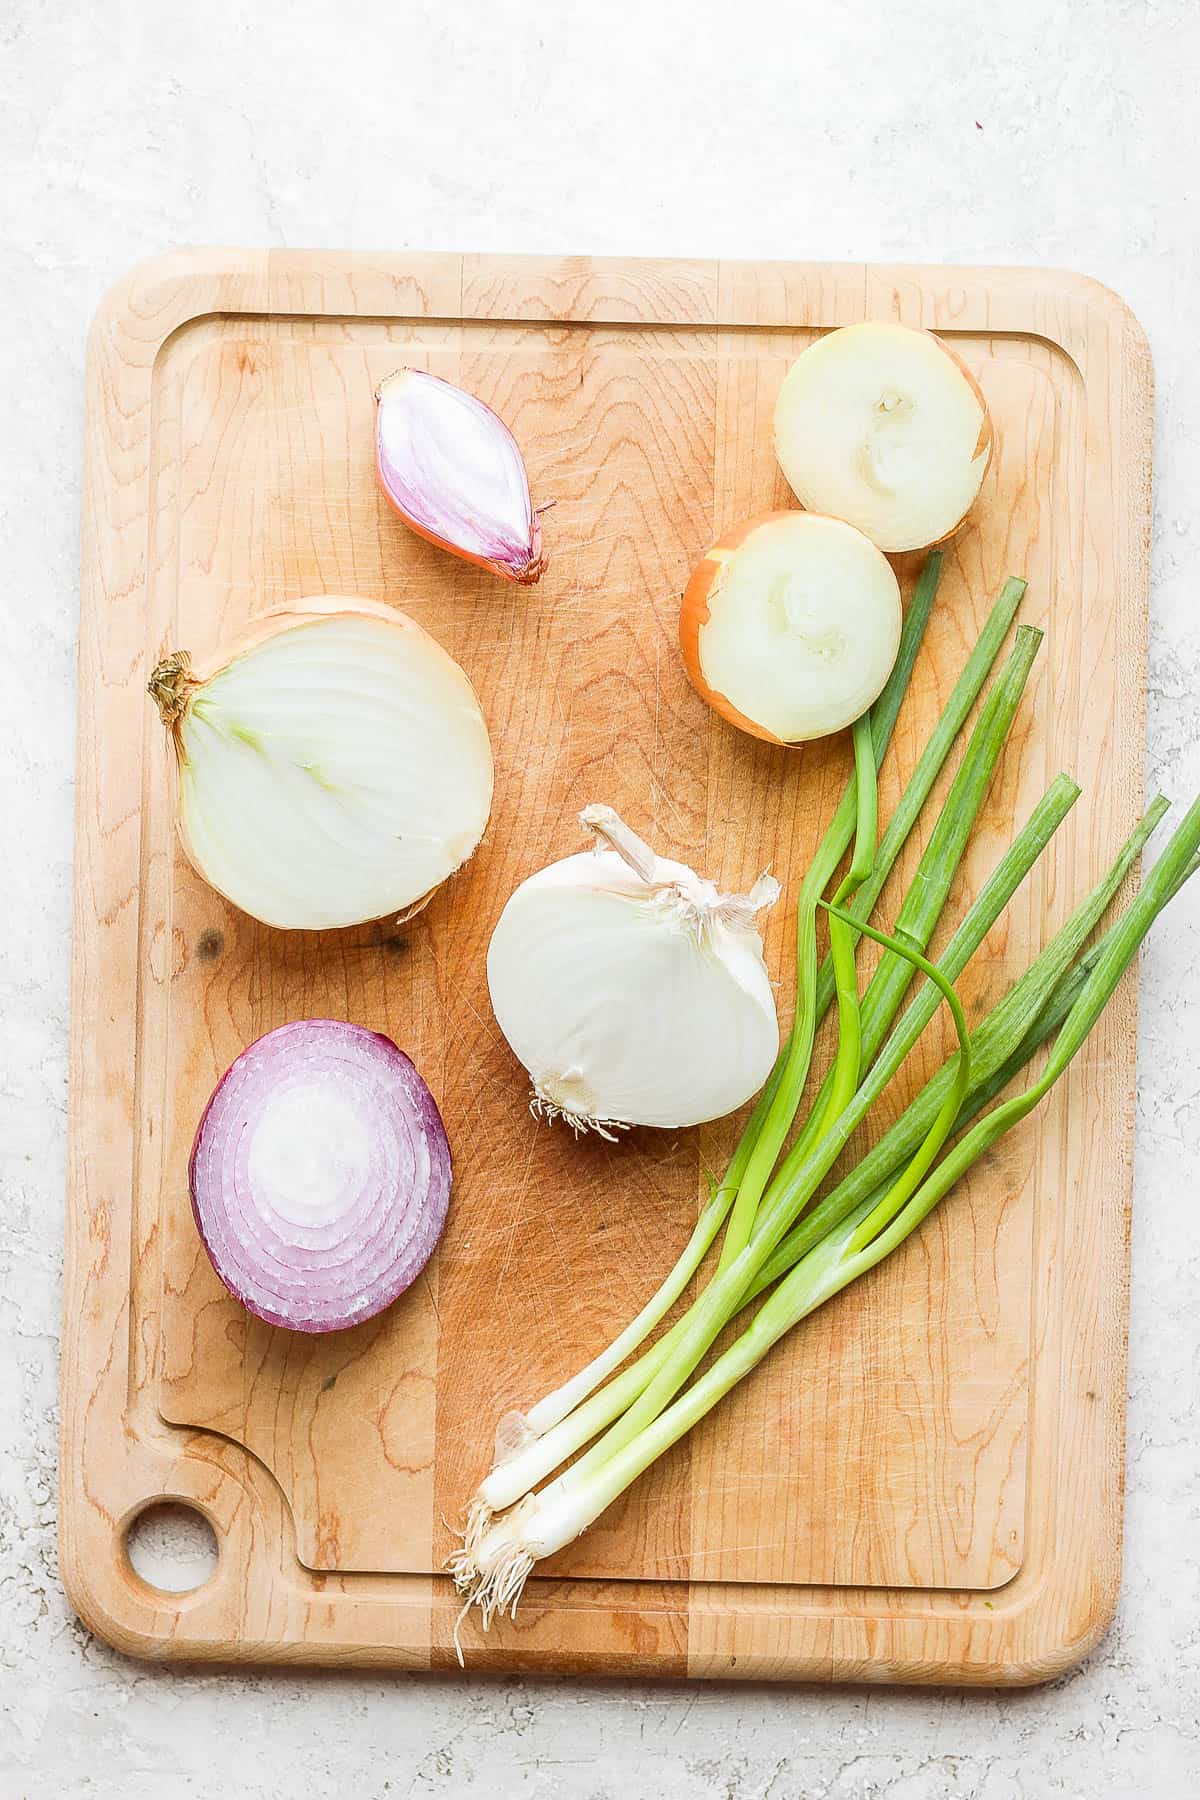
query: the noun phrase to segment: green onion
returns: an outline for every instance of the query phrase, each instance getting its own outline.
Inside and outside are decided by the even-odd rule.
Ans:
[[[934,1015],[940,991],[930,982],[911,1002],[882,1049],[850,1106],[844,1111],[828,1135],[837,1141],[834,1150],[826,1141],[790,1167],[791,1158],[785,1160],[765,1202],[755,1242],[771,1241],[772,1250],[814,1191],[851,1134],[897,1072]],[[1059,774],[988,879],[949,942],[938,966],[943,977],[952,982],[964,967],[1079,796],[1079,789],[1067,776]],[[896,932],[897,957],[917,954]]]
[[[1067,775],[1059,774],[974,901],[944,951],[941,965],[952,981],[957,978],[1079,795],[1078,787]],[[909,1007],[881,1053],[878,1042],[894,1018],[908,984],[908,975],[895,971],[902,958],[896,954],[880,965],[863,1001],[864,1063],[871,1067],[875,1057],[886,1058],[884,1082],[889,1080],[909,1053],[936,1010],[937,992],[927,987]],[[773,1187],[792,1181],[804,1167],[816,1139],[806,1129],[780,1164]],[[813,1111],[822,1105],[829,1086],[828,1077]],[[897,941],[909,949],[912,945],[897,932]]]
[[[677,1327],[679,1334],[639,1396],[568,1473],[568,1479],[583,1479],[651,1421],[688,1377],[736,1310],[770,1255],[838,1157],[852,1133],[899,1068],[936,1009],[938,989],[931,983],[912,1003],[853,1100],[797,1164],[789,1155],[766,1195],[750,1241],[724,1270],[719,1270]],[[946,964],[956,946],[968,945],[958,967],[962,967],[1080,793],[1076,785],[1060,775],[986,885],[947,949],[941,970],[951,979]],[[894,954],[900,960],[908,946]]]
[[[862,1241],[874,1225],[874,1211],[868,1198],[794,1266],[734,1343],[676,1399],[581,1476],[583,1460],[536,1496],[531,1495],[483,1535],[458,1573],[469,1604],[479,1603],[486,1622],[498,1605],[515,1607],[529,1569],[579,1535],[655,1460],[713,1407],[795,1324],[898,1247],[977,1158],[1022,1120],[1063,1074],[1088,1037],[1157,914],[1193,870],[1200,855],[1200,800],[1195,802],[1134,899],[1105,937],[1061,1026],[1041,1077],[1026,1090],[988,1113],[961,1138],[869,1242]],[[945,967],[937,970],[936,991],[946,992]],[[896,939],[898,955],[907,948]]]
[[[725,1280],[733,1267],[742,1268],[742,1250],[718,1272],[709,1287],[658,1344],[596,1394],[593,1389],[617,1364],[613,1346],[598,1359],[608,1365],[597,1375],[597,1362],[553,1395],[527,1416],[535,1439],[492,1470],[479,1489],[480,1516],[509,1505],[608,1425],[612,1432],[587,1454],[600,1459],[615,1432],[621,1438],[636,1430],[672,1380],[677,1385],[708,1347],[694,1348],[708,1330],[710,1342],[741,1301],[737,1283]],[[906,1057],[936,1009],[936,988],[915,999],[868,1080],[869,1098],[846,1108],[816,1148],[805,1132],[781,1165],[764,1204],[782,1188],[790,1212],[782,1229],[786,1230],[824,1177],[852,1131]],[[1078,797],[1078,786],[1060,774],[977,896],[947,948],[941,967],[961,971]],[[1027,649],[1019,661],[1005,666],[976,725],[972,747],[982,738],[998,750],[1019,698],[1013,673],[1027,674]],[[967,805],[978,805],[982,758],[969,747],[951,790]],[[741,1287],[752,1287],[762,1252],[757,1219],[751,1237],[756,1246],[754,1263],[742,1270]],[[904,987],[893,980],[888,991],[899,1001]],[[991,704],[998,689],[1005,695],[1003,709]],[[927,905],[935,889],[928,880],[923,884]],[[693,1359],[683,1376],[676,1373],[690,1354]],[[709,1309],[698,1326],[696,1317],[706,1305]],[[722,1281],[716,1301],[710,1297]]]
[[[955,1145],[888,1229],[870,1248],[886,1245],[882,1255],[904,1239],[971,1164],[1032,1110],[1069,1066],[1082,1047],[1153,922],[1189,874],[1200,847],[1200,801],[1196,799],[1126,911],[1115,924],[1059,1030],[1040,1078],[1028,1089],[1001,1104],[977,1122]]]
[[[859,719],[854,728],[854,738],[859,816],[852,862],[829,910],[829,936],[838,1008],[838,1031],[836,1055],[823,1108],[809,1116],[813,1131],[818,1133],[848,1104],[856,1090],[861,1072],[862,1048],[861,1009],[856,973],[854,920],[840,906],[870,876],[876,854],[878,798],[874,765],[871,753],[869,720]],[[731,1225],[719,1267],[726,1267],[747,1241],[753,1221],[748,1217],[744,1231],[737,1237]]]
[[[574,1410],[560,1411],[533,1440],[492,1470],[481,1485],[471,1513],[481,1519],[509,1505],[615,1420],[620,1420],[682,1346],[703,1295],[661,1340],[596,1393],[594,1379]],[[1058,777],[975,900],[950,943],[941,966],[964,966],[1077,798],[1079,789],[1064,776]],[[936,989],[917,995],[889,1044],[890,1067],[871,1072],[876,1084],[867,1104],[873,1103],[916,1041],[936,1008]],[[807,1168],[808,1185],[793,1188],[793,1216],[801,1210],[845,1142],[844,1137],[817,1171]],[[787,1173],[795,1184],[799,1166],[789,1157],[782,1166],[772,1191]],[[755,1278],[747,1276],[746,1288],[752,1290]],[[738,1308],[734,1300],[727,1300],[731,1313]],[[857,1118],[845,1129],[847,1138]]]
[[[793,1122],[810,1064],[816,1028],[833,998],[832,956],[816,968],[816,903],[846,849],[858,822],[858,783],[853,777],[801,889],[797,911],[797,1011],[789,1040],[744,1133],[721,1189],[738,1195],[722,1254],[724,1268],[748,1239],[765,1183]],[[870,912],[925,803],[1001,649],[1028,584],[1020,578],[1007,579],[904,790],[852,909],[857,920]],[[928,557],[907,612],[896,665],[870,716],[876,769],[888,747],[940,578],[942,553],[935,550]],[[829,1082],[809,1117],[829,1116]],[[1020,660],[1035,653],[1041,634],[1030,638]],[[862,749],[855,739],[856,770]],[[1009,703],[997,698],[994,711]],[[776,1107],[781,1084],[786,1091]]]
[[[851,728],[855,760],[855,777],[857,810],[854,848],[851,866],[842,886],[847,895],[857,889],[871,874],[876,852],[878,829],[877,765],[875,759],[873,727],[870,715],[865,713]]]
[[[971,1046],[964,1013],[954,988],[935,965],[900,941],[863,922],[860,928],[864,934],[894,953],[908,960],[936,986],[950,1007],[960,1048],[951,1062],[952,1076],[946,1095],[925,1137],[903,1174],[881,1198],[858,1229],[849,1246],[851,1252],[863,1247],[898,1213],[920,1184],[949,1135],[969,1090],[971,1078]]]
[[[934,931],[1044,635],[1035,628],[1020,626],[1011,653],[986,698],[928,844],[924,849],[896,922],[895,935],[907,946],[922,950]],[[888,954],[878,964],[860,1003],[849,1004],[851,939],[845,932],[832,939],[840,959],[842,1006],[858,1039],[854,1052],[855,1064],[869,1068],[910,984],[915,968],[899,954]],[[777,1180],[798,1168],[844,1108],[854,1090],[847,1079],[849,1056],[836,1059],[810,1109],[808,1120],[783,1163]],[[725,1267],[753,1233],[761,1193],[739,1196],[739,1209],[748,1222],[746,1234],[733,1235],[739,1212],[731,1221],[721,1267]],[[1009,583],[992,612],[1003,618],[1014,603],[1011,590],[1024,584]]]
[[[1009,659],[988,696],[955,779],[895,921],[893,936],[909,948],[925,949],[938,922],[950,888],[1043,637],[1035,627],[1020,626]],[[864,1055],[871,1060],[915,973],[914,965],[894,950],[878,964],[863,1000]]]
[[[816,905],[856,832],[860,837],[866,813],[860,805],[858,777],[868,762],[866,735],[861,719],[855,729],[855,770],[836,813],[802,882],[797,905],[797,1001],[791,1032],[742,1137],[718,1196],[734,1203],[720,1265],[724,1267],[749,1235],[761,1193],[795,1118],[811,1062],[816,1027],[824,1011],[817,1006],[818,972],[816,930]],[[942,552],[929,555],[905,617],[895,665],[870,715],[870,762],[877,768],[886,752],[934,601],[942,567]],[[952,733],[942,753],[943,761],[953,739]],[[876,791],[872,770],[870,792]]]
[[[848,908],[857,920],[869,917],[893,867],[1000,650],[1026,590],[1026,581],[1010,577],[1004,584],[972,652],[921,755],[880,842],[871,873]],[[819,971],[817,1005],[819,1017],[824,1015],[834,991],[832,960],[827,958]],[[878,701],[872,715],[874,721],[879,709]]]

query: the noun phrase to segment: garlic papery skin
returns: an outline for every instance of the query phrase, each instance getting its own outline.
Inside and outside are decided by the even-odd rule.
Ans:
[[[494,573],[521,584],[535,584],[546,568],[540,519],[532,506],[526,468],[511,430],[483,401],[448,381],[419,369],[403,368],[384,380],[377,391],[376,454],[380,483],[389,502],[411,528],[432,543]]]
[[[588,806],[579,817],[596,838],[596,848],[557,861],[522,882],[506,903],[488,945],[487,974],[493,1009],[502,1032],[533,1081],[532,1110],[608,1137],[625,1126],[683,1127],[723,1116],[749,1100],[767,1080],[780,1047],[777,1013],[755,916],[779,897],[778,882],[764,874],[747,896],[727,896],[684,864],[658,856],[606,806]]]
[[[494,780],[488,729],[465,671],[412,618],[373,601],[337,596],[305,599],[256,623],[241,643],[221,654],[207,673],[196,669],[185,651],[164,658],[148,685],[173,742],[178,760],[178,827],[183,848],[199,874],[234,905],[263,923],[284,929],[330,929],[415,909],[473,853],[488,822]]]

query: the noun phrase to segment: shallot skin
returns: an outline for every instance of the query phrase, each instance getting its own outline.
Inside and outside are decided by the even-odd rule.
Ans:
[[[422,369],[402,368],[382,382],[376,392],[376,466],[380,486],[391,508],[423,539],[469,563],[523,586],[537,583],[547,567],[540,515],[532,506],[524,463],[515,439],[505,422],[476,395]]]
[[[350,1328],[378,1315],[412,1285],[426,1265],[445,1225],[453,1179],[449,1142],[433,1095],[408,1056],[386,1035],[333,1019],[308,1019],[281,1026],[250,1044],[222,1076],[198,1123],[188,1168],[192,1212],[199,1237],[219,1279],[246,1310],[271,1326],[314,1334]],[[330,1197],[324,1207],[275,1191],[254,1176],[254,1135],[275,1102],[292,1100],[294,1114],[316,1120],[323,1087],[335,1108],[359,1133],[371,1157],[346,1205],[338,1207],[333,1189],[318,1184],[318,1195]],[[344,1152],[347,1133],[334,1131],[331,1139],[338,1154]]]

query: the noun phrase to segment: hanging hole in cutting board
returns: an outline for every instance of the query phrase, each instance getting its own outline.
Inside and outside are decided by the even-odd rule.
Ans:
[[[180,1502],[158,1501],[148,1504],[131,1522],[126,1533],[126,1553],[131,1567],[144,1583],[160,1591],[174,1594],[190,1592],[206,1584],[216,1571],[219,1555],[217,1539],[211,1524],[197,1508]]]

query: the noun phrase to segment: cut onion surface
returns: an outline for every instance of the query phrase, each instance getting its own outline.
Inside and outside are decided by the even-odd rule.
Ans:
[[[695,688],[722,717],[753,735],[774,743],[794,744],[836,732],[856,720],[877,698],[895,662],[903,617],[898,581],[885,556],[854,526],[813,513],[781,512],[762,515],[736,526],[708,551],[690,578],[680,610],[680,640],[686,669]]]
[[[219,1278],[249,1312],[273,1325],[313,1334],[344,1329],[375,1316],[407,1288],[425,1266],[444,1227],[451,1188],[451,1159],[445,1131],[434,1097],[408,1057],[388,1037],[339,1020],[313,1019],[284,1025],[256,1041],[236,1059],[218,1085],[198,1126],[189,1167],[193,1212],[200,1236]]]
[[[186,652],[170,655],[156,668],[148,686],[176,747],[179,769],[179,830],[185,850],[196,869],[213,887],[245,912],[275,927],[317,929],[347,926],[416,908],[473,853],[485,829],[491,805],[493,765],[487,729],[475,694],[463,670],[414,620],[388,607],[357,598],[306,599],[261,621],[240,647],[220,657],[211,673],[196,673]]]
[[[803,506],[853,523],[884,551],[897,552],[933,545],[956,531],[976,499],[992,455],[993,431],[986,401],[973,376],[953,351],[931,332],[883,321],[844,327],[819,338],[793,363],[779,393],[775,414],[776,453],[783,473]]]
[[[514,437],[500,417],[474,395],[427,371],[405,367],[387,378],[377,390],[376,453],[379,481],[389,502],[411,528],[432,543],[498,575],[524,585],[536,583],[546,567],[540,518],[532,506],[526,468]]]

